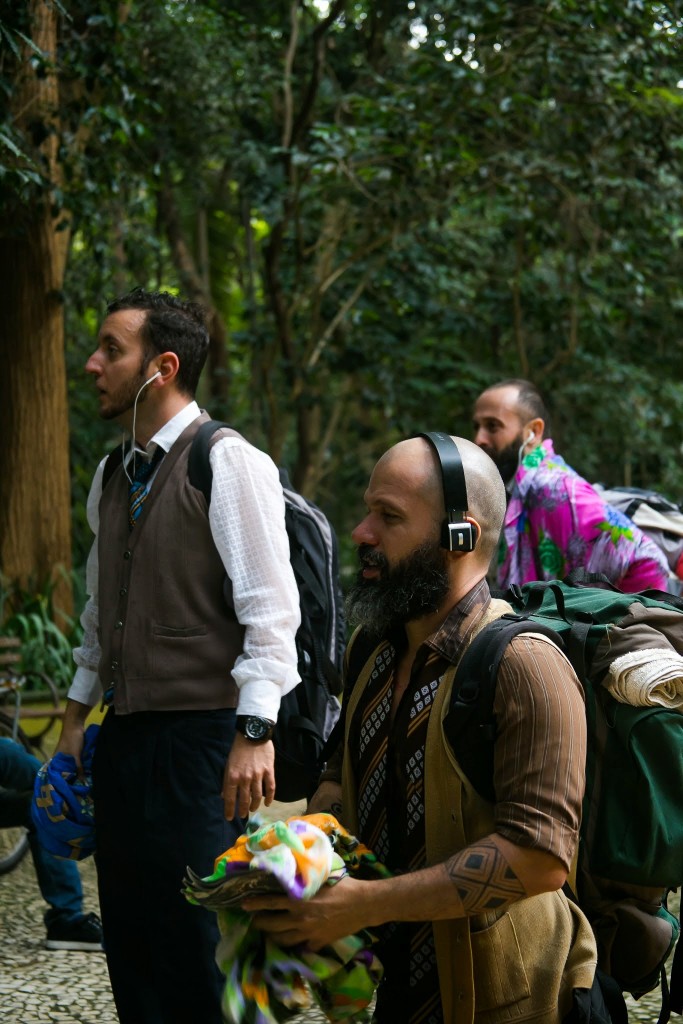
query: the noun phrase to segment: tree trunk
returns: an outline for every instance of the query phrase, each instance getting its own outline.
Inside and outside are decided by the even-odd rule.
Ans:
[[[3,482],[3,500],[0,504],[0,565],[5,576],[26,586],[31,580],[41,586],[49,578],[59,578],[59,568],[71,569],[69,442],[64,346],[63,312],[60,294],[65,262],[55,243],[52,219],[48,213],[19,239],[0,239],[0,273],[5,284],[2,337],[0,351],[0,478]],[[60,578],[54,604],[67,613],[71,612],[70,583]]]
[[[62,291],[70,233],[64,210],[55,218],[48,195],[35,200],[31,209],[18,209],[16,224],[5,223],[0,240],[0,273],[3,284],[2,325],[0,333],[0,476],[3,498],[0,504],[0,570],[9,581],[42,586],[49,580],[55,580],[54,606],[69,615],[72,611],[71,580],[62,570],[71,570],[71,508],[69,466],[69,438]],[[13,98],[19,126],[24,116],[50,123],[55,129],[58,92],[54,70],[38,78],[27,55],[19,71],[20,79]],[[56,54],[57,6],[34,0],[31,4],[32,38],[44,53]],[[58,184],[57,135],[56,129],[40,149],[52,183]]]

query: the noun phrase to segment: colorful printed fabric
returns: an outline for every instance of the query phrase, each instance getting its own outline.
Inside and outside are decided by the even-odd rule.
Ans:
[[[217,911],[221,939],[216,952],[217,963],[226,978],[223,999],[223,1015],[228,1024],[279,1024],[317,1003],[330,1021],[367,1021],[366,1009],[382,976],[382,967],[372,950],[373,938],[366,932],[345,937],[314,953],[304,947],[282,950],[268,935],[253,927],[250,914],[240,909],[241,902],[248,896],[273,891],[299,899],[311,898],[324,884],[335,884],[348,872],[365,877],[390,875],[373,854],[328,814],[316,814],[265,824],[255,818],[234,846],[218,857],[213,875],[201,880],[189,868],[183,892],[189,901]]]
[[[54,855],[62,859],[81,860],[95,852],[94,806],[92,796],[92,765],[99,725],[90,725],[86,731],[81,759],[83,771],[79,776],[74,757],[59,752],[39,769],[35,780],[31,814],[41,845]]]
[[[584,568],[589,572],[602,573],[623,591],[631,593],[650,588],[666,589],[668,570],[664,556],[653,542],[623,513],[604,502],[596,490],[554,452],[552,441],[548,439],[526,456],[515,474],[499,550],[498,584],[501,588],[537,580],[562,579],[575,569]]]

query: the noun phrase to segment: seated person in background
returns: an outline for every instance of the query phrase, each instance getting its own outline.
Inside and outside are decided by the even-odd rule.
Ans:
[[[496,463],[508,491],[508,503],[498,556],[497,585],[502,588],[535,580],[562,579],[575,569],[582,568],[591,573],[601,573],[624,592],[636,592],[651,588],[667,590],[668,567],[662,552],[630,519],[604,501],[595,489],[555,453],[549,433],[548,414],[538,389],[528,381],[514,379],[495,384],[480,395],[474,407],[474,440]]]
[[[41,763],[22,747],[8,738],[0,738],[0,828],[23,826],[27,828],[30,846],[39,887],[43,898],[50,905],[43,918],[47,929],[46,948],[56,950],[103,951],[100,919],[93,913],[84,914],[82,886],[78,868],[75,862],[58,859],[40,845],[31,820],[30,808],[35,778]]]

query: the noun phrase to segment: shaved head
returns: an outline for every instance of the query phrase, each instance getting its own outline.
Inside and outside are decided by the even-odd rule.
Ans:
[[[504,485],[497,467],[490,457],[479,447],[467,439],[453,436],[463,465],[469,507],[466,511],[479,525],[481,533],[475,552],[487,566],[496,549],[506,510],[506,494]],[[431,444],[425,438],[417,437],[401,441],[386,452],[376,466],[384,466],[405,477],[405,486],[422,497],[434,511],[434,522],[439,523],[445,518],[445,507],[441,469],[438,458]]]
[[[443,518],[443,494],[440,474],[435,456],[430,460],[425,459],[425,453],[427,449],[431,450],[431,445],[423,439],[418,437],[399,442],[387,451],[378,461],[375,469],[389,469],[404,480],[405,487],[425,500],[434,511],[434,523],[440,523]]]
[[[506,502],[505,487],[495,462],[475,444],[463,437],[454,437],[463,466],[469,508],[464,510],[479,524],[481,535],[475,550],[487,564],[494,555],[505,517]],[[405,474],[405,485],[412,487],[433,509],[435,523],[440,523],[445,515],[445,508],[440,464],[431,444],[423,437],[412,437],[393,445],[380,461]]]
[[[465,477],[468,507],[457,512],[468,516],[474,528],[478,527],[478,539],[473,551],[451,551],[442,546],[442,526],[446,514],[442,470],[436,451],[426,438],[418,436],[398,443],[382,455],[373,470],[364,497],[367,513],[352,532],[361,567],[356,581],[347,594],[347,610],[350,622],[360,624],[378,636],[400,626],[431,629],[447,611],[487,574],[503,522],[506,504],[505,489],[496,465],[478,446],[462,438],[452,438],[458,447]]]

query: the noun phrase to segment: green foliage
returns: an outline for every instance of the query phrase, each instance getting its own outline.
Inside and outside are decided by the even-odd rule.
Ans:
[[[649,0],[554,0],[544,4],[485,0],[397,3],[186,0],[120,3],[74,1],[61,16],[59,60],[62,181],[56,200],[70,209],[75,229],[65,293],[70,391],[76,565],[82,565],[89,543],[84,501],[93,469],[117,436],[97,419],[97,406],[81,374],[107,299],[137,284],[188,290],[197,286],[179,255],[179,239],[226,331],[227,364],[206,374],[200,397],[214,415],[228,419],[290,469],[295,480],[326,509],[343,539],[361,513],[360,500],[373,461],[390,443],[419,429],[445,429],[469,436],[471,404],[482,387],[505,376],[529,376],[542,388],[552,409],[557,447],[590,479],[655,487],[678,499],[683,493],[679,426],[683,409],[683,254],[681,19],[680,5]],[[0,120],[0,179],[19,208],[46,183],[35,137],[20,133],[10,117]],[[25,5],[0,4],[1,89],[11,99],[18,59],[46,60],[32,46]]]
[[[65,615],[54,606],[53,595],[55,584],[54,580],[40,586],[34,585],[24,588],[0,578],[0,618],[2,622],[1,635],[17,637],[21,640],[21,661],[17,669],[27,677],[25,687],[27,692],[40,692],[45,687],[40,678],[40,672],[48,675],[59,689],[66,689],[70,685],[74,671],[72,649],[80,642],[82,630],[78,622]]]

